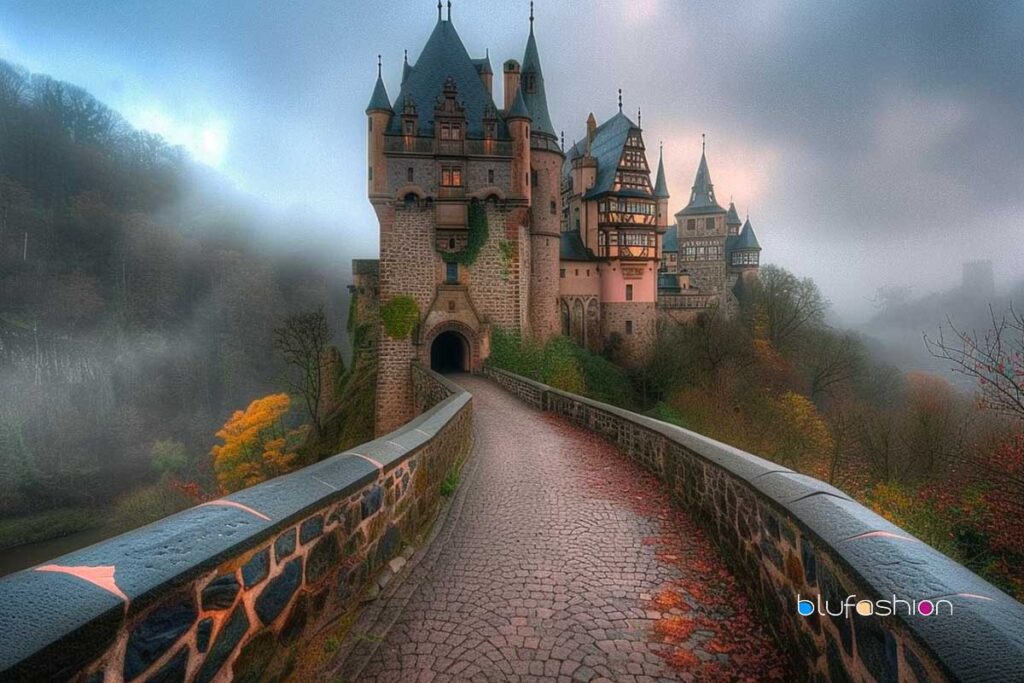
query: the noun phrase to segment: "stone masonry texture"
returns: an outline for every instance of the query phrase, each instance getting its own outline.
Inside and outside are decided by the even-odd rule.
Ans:
[[[431,519],[440,500],[441,484],[456,462],[468,454],[472,428],[472,405],[467,395],[437,375],[414,364],[409,382],[417,409],[428,411],[413,423],[383,440],[364,444],[348,452],[57,559],[44,569],[25,570],[0,581],[0,681],[172,681],[283,680],[289,676],[289,655],[293,645],[357,606],[359,593],[400,550],[403,539],[413,536]]]
[[[362,671],[346,671],[358,681],[614,681],[623,683],[676,680],[791,680],[786,663],[747,605],[735,596],[734,582],[702,533],[658,489],[653,477],[617,453],[615,447],[558,417],[538,412],[483,378],[461,375],[456,380],[473,394],[477,445],[447,524],[452,525],[433,563],[419,565],[410,583],[416,584],[387,635]]]

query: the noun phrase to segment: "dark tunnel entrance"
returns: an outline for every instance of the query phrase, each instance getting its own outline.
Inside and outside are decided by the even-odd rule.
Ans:
[[[460,333],[452,331],[445,331],[438,335],[432,343],[430,352],[431,358],[431,369],[442,373],[461,372],[469,370],[469,345],[465,338]]]

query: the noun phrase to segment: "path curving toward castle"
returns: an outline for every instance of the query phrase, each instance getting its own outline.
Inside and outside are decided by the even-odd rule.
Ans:
[[[556,416],[534,410],[483,378],[462,375],[455,380],[473,394],[476,449],[441,529],[397,590],[385,595],[375,608],[386,627],[363,639],[364,660],[349,662],[334,671],[362,681],[614,681],[623,683],[671,680],[793,680],[788,665],[703,532],[660,491],[657,480],[617,453],[616,448]]]

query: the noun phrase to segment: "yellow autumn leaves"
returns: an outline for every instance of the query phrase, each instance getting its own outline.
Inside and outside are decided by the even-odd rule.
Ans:
[[[283,419],[290,407],[290,399],[286,393],[269,395],[251,402],[245,410],[235,411],[216,436],[224,442],[212,447],[211,454],[219,486],[224,493],[236,491],[290,471],[297,465],[298,455],[295,448],[302,435],[302,430],[286,430]]]

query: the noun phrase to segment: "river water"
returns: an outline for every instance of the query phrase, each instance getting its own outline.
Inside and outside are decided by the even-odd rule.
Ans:
[[[45,563],[59,556],[79,549],[113,536],[113,531],[104,526],[85,530],[61,537],[0,550],[0,577],[38,564]]]

